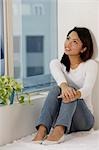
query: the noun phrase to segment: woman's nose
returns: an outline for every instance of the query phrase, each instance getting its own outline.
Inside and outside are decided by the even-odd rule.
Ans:
[[[66,47],[68,47],[68,49],[71,45],[71,41],[70,40],[66,41],[66,45],[65,43]]]

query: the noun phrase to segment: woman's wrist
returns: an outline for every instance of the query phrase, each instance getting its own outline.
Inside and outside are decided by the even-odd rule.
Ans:
[[[60,85],[60,87],[61,89],[69,87],[67,86],[69,85],[65,82],[62,82]]]
[[[79,99],[81,96],[81,92],[80,91],[76,91],[77,95],[76,93],[76,99]]]

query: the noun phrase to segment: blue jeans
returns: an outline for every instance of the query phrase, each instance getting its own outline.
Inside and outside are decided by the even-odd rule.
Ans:
[[[61,91],[60,87],[56,86],[50,91],[46,99],[40,115],[37,121],[36,122],[36,126],[37,130],[40,124],[44,125],[47,129],[47,131],[49,134],[51,127],[54,127],[58,125],[62,125],[62,126],[66,127],[66,128],[65,132],[68,133],[80,131],[87,131],[91,129],[93,127],[94,123],[94,117],[88,108],[86,104],[83,99],[78,99],[74,101],[69,103],[65,103],[58,99],[57,97],[60,95]]]

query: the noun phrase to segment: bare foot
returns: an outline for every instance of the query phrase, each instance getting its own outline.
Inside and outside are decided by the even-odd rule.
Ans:
[[[58,141],[64,134],[65,127],[63,126],[56,126],[53,131],[47,138],[46,140],[51,141]]]
[[[34,141],[39,141],[43,140],[47,133],[46,127],[42,125],[40,125],[37,133],[33,140]]]

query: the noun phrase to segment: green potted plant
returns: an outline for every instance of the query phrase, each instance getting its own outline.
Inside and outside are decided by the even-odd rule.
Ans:
[[[22,84],[17,81],[13,78],[8,76],[0,76],[0,104],[5,104],[5,105],[9,104],[13,104],[14,98],[16,96],[18,101],[20,102],[18,103],[24,103],[24,94],[22,92],[23,87]],[[29,103],[30,101],[30,96],[29,98]]]

